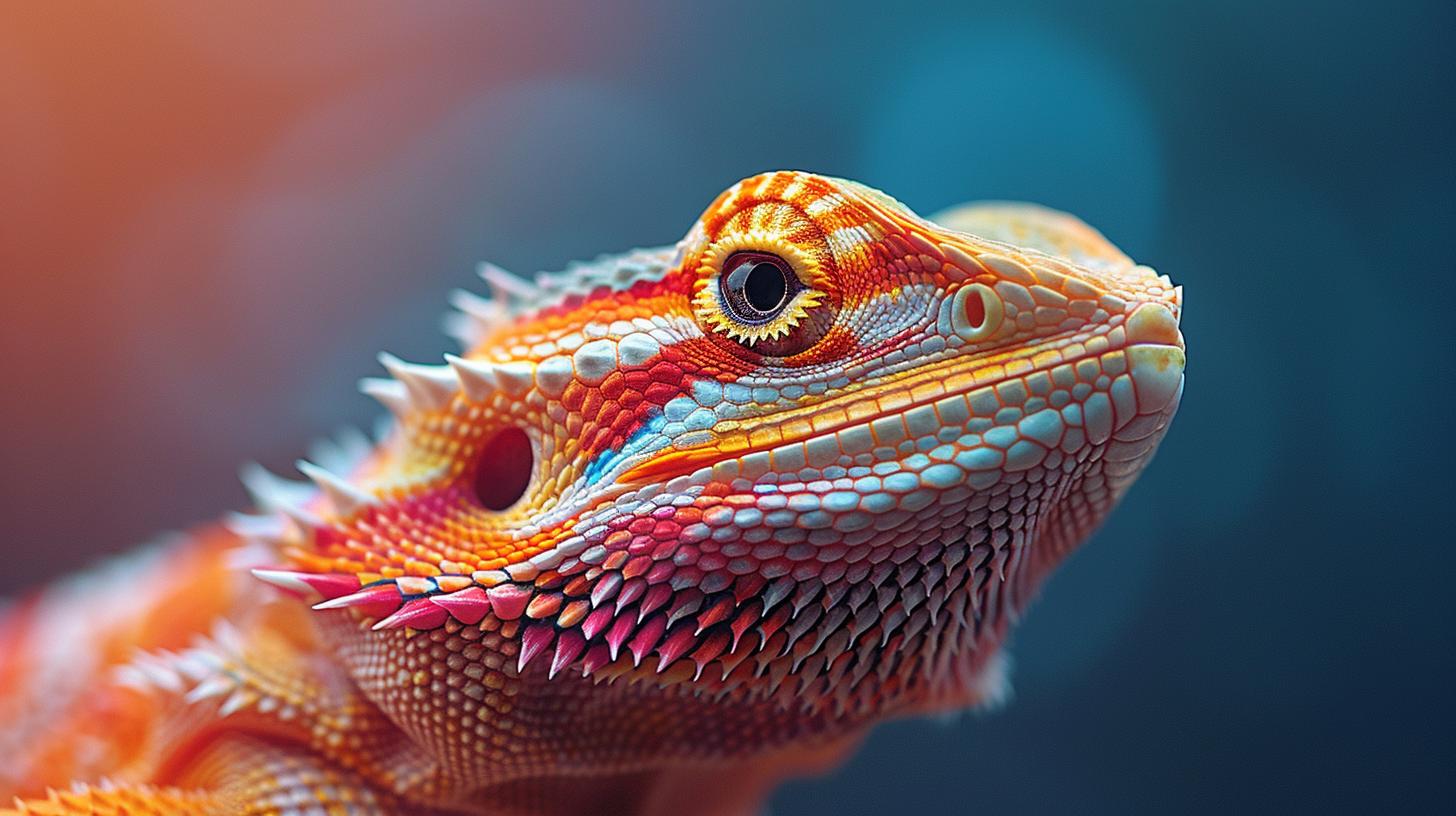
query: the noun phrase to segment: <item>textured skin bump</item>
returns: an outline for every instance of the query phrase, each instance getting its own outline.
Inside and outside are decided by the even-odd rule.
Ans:
[[[1025,204],[969,205],[928,221],[877,190],[810,173],[778,172],[747,178],[720,194],[677,245],[612,256],[527,280],[484,264],[490,299],[459,292],[451,328],[466,347],[435,366],[379,358],[391,377],[362,383],[396,418],[377,444],[341,440],[300,463],[303,484],[248,471],[259,512],[172,546],[162,557],[43,592],[3,620],[0,704],[14,723],[0,744],[18,762],[0,771],[21,812],[233,812],[484,813],[750,813],[779,779],[832,766],[876,721],[985,703],[1005,693],[1001,643],[1048,573],[1102,521],[1153,455],[1182,397],[1181,291],[1073,217]],[[770,315],[737,314],[725,267],[743,252],[781,260],[788,292]],[[529,441],[507,456],[502,434]]]

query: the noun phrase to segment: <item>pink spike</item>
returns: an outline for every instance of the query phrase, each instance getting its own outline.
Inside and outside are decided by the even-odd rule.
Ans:
[[[766,588],[763,594],[765,607],[763,612],[767,612],[787,597],[796,585],[792,578],[785,576],[776,580]]]
[[[732,649],[736,650],[743,635],[751,625],[759,620],[760,614],[757,608],[759,604],[755,601],[742,609],[729,626],[732,632]]]
[[[738,577],[734,585],[734,600],[741,605],[745,600],[758,594],[767,583],[767,579],[756,573],[752,573]]]
[[[667,624],[669,628],[681,618],[685,618],[703,607],[703,593],[696,589],[689,588],[682,591],[673,599],[673,605],[667,615]]]
[[[443,625],[448,616],[447,610],[435,604],[428,598],[418,598],[405,603],[392,614],[374,624],[373,629],[378,630],[408,627],[425,630],[436,628]]]
[[[698,621],[697,632],[699,633],[711,626],[726,619],[735,607],[733,597],[723,596],[711,607],[700,615],[697,620]]]
[[[668,614],[668,625],[670,626],[678,620],[697,611],[702,605],[704,598],[702,592],[693,588],[682,590],[674,599]]]
[[[633,653],[634,665],[640,666],[641,660],[652,651],[667,629],[667,622],[664,616],[659,615],[651,618],[639,629],[628,645],[629,650]]]
[[[649,588],[639,608],[638,617],[639,622],[645,619],[647,615],[664,605],[671,597],[673,593],[671,587],[665,584],[660,584]]]
[[[478,586],[473,586],[448,594],[433,596],[428,600],[446,611],[459,622],[470,625],[480,622],[491,608],[485,589]]]
[[[648,572],[645,577],[649,584],[658,584],[666,581],[677,571],[677,567],[671,560],[664,560],[656,563]]]
[[[555,638],[556,633],[553,624],[534,624],[526,627],[522,635],[521,644],[518,660],[518,673],[522,673],[530,662],[547,649]]]
[[[695,681],[700,677],[705,667],[712,661],[721,655],[728,648],[730,636],[727,632],[720,630],[713,633],[703,641],[701,646],[690,656],[697,667],[694,677]]]
[[[360,586],[357,576],[342,574],[319,574],[277,569],[251,569],[254,576],[297,597],[331,599],[357,591]]]
[[[582,673],[584,677],[596,671],[610,663],[613,659],[607,646],[603,644],[597,644],[588,649],[582,665]]]
[[[487,590],[487,597],[492,610],[496,617],[504,621],[518,619],[523,615],[533,593],[527,588],[511,583],[504,583]]]
[[[656,670],[660,673],[666,669],[692,647],[699,643],[690,626],[685,625],[673,631],[657,648],[660,659]]]
[[[319,610],[351,608],[358,610],[367,617],[382,617],[391,613],[403,604],[403,599],[393,583],[387,583],[361,589],[351,594],[338,597],[315,604],[313,608]]]
[[[574,629],[562,631],[557,639],[556,649],[548,675],[548,679],[554,678],[558,672],[573,662],[582,652],[585,648],[585,640],[579,632]]]
[[[614,617],[614,611],[609,607],[602,607],[592,611],[583,621],[580,627],[581,631],[585,638],[590,639],[594,637],[611,623]]]
[[[634,578],[626,581],[617,596],[616,607],[618,614],[629,604],[641,597],[646,590],[647,584],[645,580],[638,578]]]
[[[349,594],[358,590],[361,585],[356,575],[334,574],[305,574],[300,577],[325,598],[334,598]]]
[[[590,596],[592,607],[600,607],[602,603],[611,598],[623,583],[621,574],[617,572],[609,572],[601,577],[592,590]]]
[[[766,643],[788,620],[791,615],[789,607],[781,605],[775,612],[761,622],[759,626],[762,641]]]
[[[616,660],[622,645],[633,632],[638,624],[629,616],[621,616],[616,619],[605,637],[611,659]]]
[[[303,580],[305,573],[283,570],[255,568],[250,571],[253,576],[293,596],[303,598],[315,595],[313,588]]]

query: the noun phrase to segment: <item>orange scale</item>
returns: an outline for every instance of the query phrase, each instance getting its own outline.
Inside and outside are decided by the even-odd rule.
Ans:
[[[624,436],[629,435],[631,430],[633,430],[640,419],[635,413],[629,410],[622,410],[628,407],[624,405],[621,409],[616,410],[611,420],[611,428],[615,434]],[[640,405],[640,399],[636,401]]]
[[[619,550],[609,554],[601,566],[605,570],[619,570],[627,561],[629,557],[629,553],[623,550]]]
[[[645,555],[639,555],[630,559],[622,568],[622,575],[624,579],[629,579],[646,573],[651,566],[653,562],[651,558]]]
[[[683,383],[655,382],[644,391],[644,398],[653,404],[662,405],[682,393]]]
[[[626,390],[626,375],[619,370],[608,375],[599,386],[599,390],[604,399],[615,400],[621,397]]]
[[[437,565],[416,560],[407,560],[404,564],[404,570],[407,575],[419,577],[435,577],[444,573]]]
[[[643,536],[634,541],[630,552],[636,552],[650,549],[650,556],[655,561],[662,561],[672,557],[678,553],[681,546],[678,541],[661,541],[647,536]]]
[[[596,418],[605,403],[605,399],[599,389],[587,390],[581,401],[580,405],[577,409],[584,419],[590,421]]]
[[[624,386],[631,391],[639,393],[643,392],[652,382],[652,376],[649,370],[645,369],[634,369],[623,374]]]
[[[587,396],[587,388],[578,381],[574,380],[568,384],[563,393],[561,399],[562,405],[570,411],[577,412],[579,411]]]
[[[653,381],[678,385],[682,384],[685,374],[683,368],[679,365],[671,362],[661,361],[651,366],[649,372]]]
[[[699,501],[710,506],[722,503],[719,501],[703,501],[710,500],[722,499],[730,494],[732,490],[729,484],[722,482],[712,482],[703,488],[703,492],[700,496]]]

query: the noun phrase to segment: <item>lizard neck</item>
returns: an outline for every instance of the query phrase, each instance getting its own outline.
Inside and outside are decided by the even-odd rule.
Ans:
[[[472,797],[472,809],[484,800],[511,804],[486,812],[500,816],[569,816],[586,813],[631,813],[643,816],[676,816],[687,812],[707,816],[752,816],[766,812],[768,796],[785,780],[825,774],[842,763],[858,747],[867,729],[861,728],[828,742],[807,746],[796,746],[735,762],[722,762],[588,776],[557,775],[517,780],[488,788]]]

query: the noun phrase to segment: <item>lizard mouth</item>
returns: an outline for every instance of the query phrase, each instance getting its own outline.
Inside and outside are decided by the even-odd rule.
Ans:
[[[1101,374],[1132,376],[1138,413],[1153,413],[1171,400],[1181,382],[1186,355],[1175,311],[1160,301],[1139,303],[1122,324],[1092,338],[1065,337],[1028,348],[940,362],[910,377],[879,384],[850,395],[798,407],[770,424],[723,433],[709,443],[665,451],[624,471],[618,483],[661,481],[723,464],[746,463],[755,457],[776,470],[796,470],[819,461],[832,461],[847,452],[865,452],[882,444],[890,447],[928,426],[949,427],[945,414],[983,416],[968,397],[1016,378],[1020,380],[1066,368],[1082,383]],[[1079,364],[1094,362],[1091,371]],[[1076,345],[1082,351],[1068,353]]]

